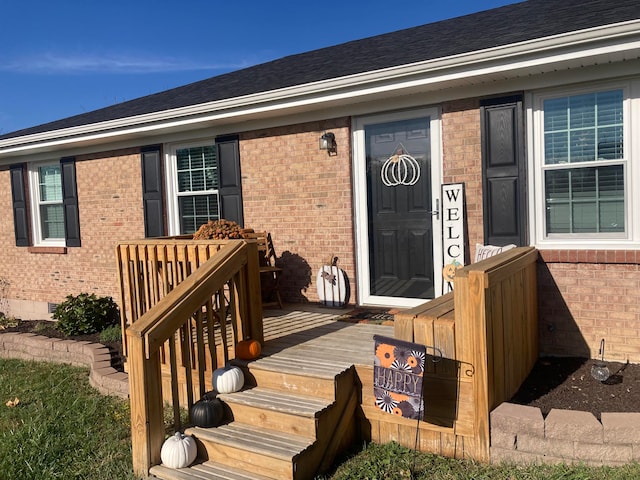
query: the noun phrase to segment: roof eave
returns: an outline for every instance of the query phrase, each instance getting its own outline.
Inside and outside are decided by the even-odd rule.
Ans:
[[[551,66],[579,60],[583,65],[613,54],[623,59],[640,57],[640,20],[599,27],[472,52],[290,87],[136,116],[0,140],[0,158],[88,144],[100,141],[115,141],[119,137],[143,136],[158,133],[164,129],[196,127],[200,124],[228,119],[250,118],[257,115],[284,113],[303,107],[311,108],[331,102],[358,102],[373,95],[383,96],[390,91],[420,87],[424,90],[442,88],[447,84],[463,78],[495,74],[508,76],[510,72],[522,72],[530,69],[538,71],[545,65]]]

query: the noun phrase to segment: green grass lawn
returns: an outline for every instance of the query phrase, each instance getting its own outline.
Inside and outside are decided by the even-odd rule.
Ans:
[[[88,384],[88,369],[63,365],[0,359],[0,480],[47,479],[132,480],[129,404],[126,400],[101,395]],[[468,461],[459,461],[428,454],[417,454],[392,442],[386,445],[369,445],[341,462],[333,472],[320,478],[327,480],[389,480],[414,479],[427,480],[623,480],[640,479],[640,464],[636,463],[616,468],[555,465],[557,466],[487,466]],[[5,404],[17,398],[20,402],[14,407]]]
[[[129,402],[117,398],[103,396],[90,386],[88,380],[88,370],[55,363],[40,363],[15,360],[0,360],[0,480],[36,479],[40,480],[57,479],[117,480],[132,479]],[[5,404],[18,398],[19,403],[11,408]]]
[[[341,463],[332,474],[322,478],[326,480],[345,480],[349,479],[370,480],[530,480],[625,480],[640,479],[640,464],[635,463],[620,467],[594,467],[561,465],[525,466],[510,465],[492,466],[480,464],[470,461],[461,461],[429,454],[417,453],[394,443],[383,445],[370,444]]]

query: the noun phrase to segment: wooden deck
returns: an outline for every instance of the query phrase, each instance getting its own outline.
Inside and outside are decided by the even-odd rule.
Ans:
[[[293,371],[298,372],[302,369],[312,369],[332,375],[353,365],[369,366],[373,364],[374,345],[373,334],[393,336],[393,326],[336,321],[336,318],[350,311],[310,306],[289,305],[287,310],[264,310],[264,331],[265,345],[263,349],[264,358],[260,359],[258,363],[278,362],[283,365],[290,364]]]
[[[381,443],[396,441],[405,446],[450,457],[489,462],[489,412],[515,389],[536,358],[537,291],[535,281],[537,252],[531,247],[517,248],[461,269],[456,275],[454,293],[398,314],[393,326],[344,322],[336,319],[348,311],[310,305],[291,305],[283,309],[260,311],[260,322],[254,322],[250,300],[257,291],[245,283],[254,273],[246,245],[228,245],[179,285],[127,331],[128,338],[136,341],[134,351],[138,360],[139,407],[131,417],[141,440],[135,470],[167,480],[206,479],[272,479],[307,480],[328,468],[335,457],[355,442],[370,441]],[[224,425],[212,428],[188,427],[184,432],[195,437],[198,447],[198,460],[192,469],[172,471],[160,464],[159,453],[164,433],[159,427],[163,392],[171,392],[175,411],[181,405],[190,405],[211,389],[211,370],[229,361],[244,369],[244,390],[219,396],[226,410]],[[383,412],[375,406],[374,383],[374,335],[385,336],[429,346],[442,354],[436,365],[425,364],[424,416],[419,422]],[[235,344],[254,329],[262,342],[262,357],[252,361],[235,359]],[[214,312],[210,291],[226,299],[222,285],[229,285],[229,308]],[[232,476],[205,475],[201,469],[235,468]],[[176,315],[170,308],[174,303],[182,309]],[[233,322],[227,320],[227,312],[236,312]],[[224,283],[233,269],[233,283]],[[246,256],[237,260],[235,251]]]
[[[231,360],[235,364],[242,367],[245,373],[245,388],[239,392],[217,395],[227,408],[227,422],[219,427],[206,429],[195,427],[188,428],[184,432],[197,438],[199,446],[199,461],[190,468],[173,471],[161,465],[153,466],[150,474],[165,480],[218,479],[279,479],[302,480],[313,478],[318,470],[325,470],[336,455],[356,440],[362,415],[358,413],[362,387],[356,376],[357,368],[372,365],[374,350],[373,335],[393,335],[393,327],[337,321],[336,318],[349,311],[323,308],[309,305],[291,305],[284,309],[264,310],[264,345],[261,357],[254,361]]]

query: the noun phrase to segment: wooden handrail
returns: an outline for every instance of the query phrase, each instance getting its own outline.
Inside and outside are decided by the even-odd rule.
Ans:
[[[208,260],[197,270],[164,297],[152,308],[127,329],[129,335],[145,337],[147,350],[147,359],[151,352],[157,349],[176,332],[186,318],[190,317],[211,296],[211,292],[218,292],[229,279],[247,263],[247,245],[243,243],[224,245],[219,252]]]
[[[229,358],[229,353],[238,341],[249,337],[263,342],[258,259],[256,242],[251,241],[232,241],[217,247],[214,255],[199,263],[194,272],[181,280],[125,330],[125,336],[128,347],[128,361],[131,415],[133,468],[137,476],[147,476],[150,467],[160,463],[160,452],[164,438],[164,401],[173,405],[175,429],[179,429],[181,405],[189,411],[195,400],[203,395],[210,382],[212,371],[218,364],[217,341],[222,345],[225,363]],[[228,345],[227,324],[228,317],[233,331],[231,338],[234,345]],[[148,284],[142,281],[141,286],[147,288]],[[155,280],[147,274],[148,280]]]

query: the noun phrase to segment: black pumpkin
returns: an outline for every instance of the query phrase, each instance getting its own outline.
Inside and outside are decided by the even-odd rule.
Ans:
[[[191,409],[191,421],[196,426],[208,428],[220,425],[224,416],[224,410],[222,402],[218,399],[205,396],[194,404]]]

